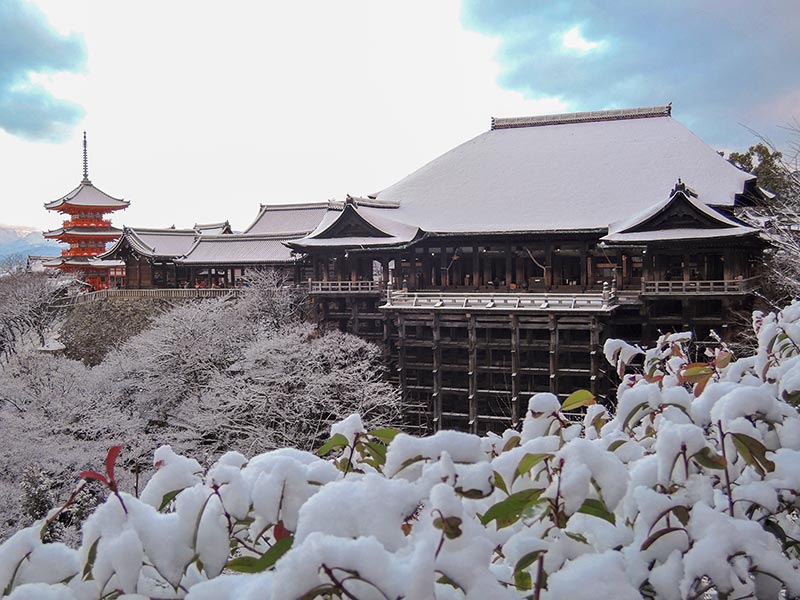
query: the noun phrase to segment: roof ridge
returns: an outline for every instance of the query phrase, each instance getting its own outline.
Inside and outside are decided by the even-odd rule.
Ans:
[[[671,116],[672,105],[670,103],[665,105],[621,109],[568,113],[534,116],[512,117],[491,117],[491,130],[564,124],[608,121],[619,120]]]

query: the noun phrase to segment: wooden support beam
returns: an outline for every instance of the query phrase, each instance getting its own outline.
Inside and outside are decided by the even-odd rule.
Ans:
[[[512,427],[517,427],[520,417],[520,350],[519,319],[516,314],[512,314],[510,318],[511,334],[511,384],[512,388],[511,395],[511,415]]]
[[[506,285],[509,290],[512,283],[512,263],[511,246],[509,242],[506,242],[504,246],[505,262],[505,279]]]
[[[469,430],[472,433],[477,433],[477,417],[478,413],[477,396],[477,349],[476,320],[474,315],[468,314],[468,350],[469,354],[468,377],[468,387],[469,391],[468,396]]]
[[[558,359],[559,345],[558,316],[551,314],[549,318],[550,343],[549,346],[549,389],[551,393],[558,394]]]
[[[473,245],[473,251],[472,249],[473,259],[473,270],[472,283],[473,287],[477,288],[481,285],[480,280],[480,275],[481,271],[480,266],[480,250],[478,245]]]
[[[359,333],[359,313],[358,298],[347,298],[347,300],[351,305],[351,329],[351,333],[358,335]]]
[[[590,390],[596,398],[600,392],[600,366],[601,356],[600,343],[601,325],[596,317],[592,317],[590,328]]]
[[[442,385],[441,362],[441,347],[440,343],[441,339],[439,315],[435,312],[432,316],[432,337],[433,341],[432,348],[433,362],[432,369],[433,381],[432,404],[434,431],[442,430],[442,402],[441,389]]]
[[[398,359],[397,366],[399,383],[401,395],[401,399],[405,402],[408,398],[406,376],[406,325],[402,314],[398,314],[396,318],[396,325],[398,332],[397,348],[398,352]]]

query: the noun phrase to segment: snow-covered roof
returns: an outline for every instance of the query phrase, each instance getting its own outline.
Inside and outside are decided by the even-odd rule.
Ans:
[[[117,250],[126,244],[141,255],[151,257],[174,257],[181,256],[188,252],[199,233],[193,229],[165,229],[135,228],[125,227],[121,236],[112,247],[100,256],[104,258],[114,256]]]
[[[689,181],[704,204],[731,207],[747,181],[755,177],[732,166],[712,148],[670,116],[669,106],[648,108],[494,120],[494,128],[458,146],[370,198],[400,204],[392,219],[435,233],[540,232],[605,231],[610,221],[639,212],[662,200],[678,178]]]
[[[44,204],[45,208],[49,210],[57,209],[67,205],[83,207],[93,207],[104,208],[108,210],[115,210],[127,208],[129,206],[129,202],[122,199],[115,198],[109,195],[97,188],[85,178],[77,187],[67,194],[54,201]]]
[[[291,252],[282,242],[286,239],[282,236],[258,234],[232,234],[230,235],[207,235],[199,236],[190,250],[182,257],[176,259],[176,263],[187,265],[199,265],[222,264],[234,265],[257,264],[291,263],[293,259]]]
[[[43,237],[48,238],[57,238],[66,235],[71,235],[83,237],[94,237],[105,238],[119,236],[122,232],[121,230],[113,227],[71,227],[67,228],[61,228],[49,231],[43,233]]]
[[[397,211],[397,206],[390,208],[378,208],[375,202],[360,202],[361,199],[349,197],[343,205],[332,205],[314,231],[302,239],[286,242],[291,247],[299,249],[318,246],[325,247],[394,246],[407,243],[416,238],[420,231],[418,227],[397,221],[392,218]]]
[[[223,222],[204,224],[195,224],[193,228],[196,232],[205,235],[232,234],[232,229],[228,220]]]
[[[716,239],[756,234],[757,230],[734,220],[698,200],[696,192],[679,180],[666,200],[659,202],[628,218],[610,224],[608,234],[600,239],[603,241],[617,243],[638,243],[659,241]]]
[[[330,206],[329,202],[319,202],[315,203],[276,205],[261,205],[259,213],[255,220],[243,233],[250,234],[263,234],[276,235],[281,234],[287,237],[300,237],[314,230],[320,222]]]
[[[106,269],[116,267],[124,267],[126,262],[119,260],[101,259],[98,257],[85,257],[76,256],[72,257],[51,258],[51,260],[43,263],[43,267],[52,267],[69,266],[90,269]]]

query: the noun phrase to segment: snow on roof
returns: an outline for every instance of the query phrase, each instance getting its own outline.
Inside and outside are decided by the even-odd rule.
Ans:
[[[233,234],[229,235],[207,235],[199,236],[190,250],[182,257],[175,261],[180,264],[193,265],[225,264],[232,265],[281,263],[290,263],[294,261],[291,252],[282,242],[286,239],[282,236],[258,234]]]
[[[232,229],[228,220],[222,222],[206,224],[195,224],[193,228],[198,233],[206,235],[209,234],[215,235],[222,234],[232,234]]]
[[[98,189],[89,181],[85,179],[76,188],[64,196],[52,202],[44,204],[45,208],[49,210],[60,208],[65,205],[88,207],[95,207],[106,208],[112,210],[123,209],[129,207],[129,202],[122,199],[115,198]]]
[[[368,200],[362,204],[363,199],[349,197],[345,203],[331,206],[316,229],[307,236],[299,240],[287,242],[290,247],[298,248],[320,246],[324,247],[383,246],[393,246],[410,242],[419,234],[419,228],[392,219],[397,207],[389,208],[377,208],[375,203]],[[347,231],[342,229],[346,221],[355,225],[362,235],[346,235]]]
[[[287,237],[300,237],[314,230],[322,219],[330,204],[326,202],[319,202],[315,203],[278,205],[261,205],[259,213],[255,220],[243,233],[250,234],[265,234],[274,235],[281,234]]]
[[[629,233],[612,233],[601,238],[602,241],[618,243],[640,243],[662,241],[671,241],[706,240],[745,236],[759,233],[756,229],[744,226],[736,226],[716,229],[694,228],[681,228],[652,231],[644,231]]]
[[[45,232],[41,235],[46,238],[56,238],[65,235],[71,235],[85,237],[115,237],[123,232],[115,227],[70,227],[68,228],[61,228]]]
[[[515,119],[494,119],[495,128],[463,143],[374,196],[380,201],[400,203],[393,218],[432,233],[531,232],[605,230],[609,222],[638,212],[662,200],[678,178],[691,182],[703,203],[731,207],[747,181],[755,177],[732,166],[713,149],[671,117],[665,107],[611,111]]]
[[[174,257],[184,255],[192,246],[199,233],[193,229],[177,229],[171,228],[165,229],[135,228],[125,227],[120,238],[104,253],[100,255],[101,259],[115,255],[117,250],[126,244],[143,256],[154,257]]]

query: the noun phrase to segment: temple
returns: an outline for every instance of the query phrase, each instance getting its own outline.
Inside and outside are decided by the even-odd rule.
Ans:
[[[105,251],[106,244],[115,240],[120,236],[121,231],[113,227],[110,220],[105,217],[109,213],[127,208],[130,202],[110,196],[93,185],[88,176],[88,163],[86,133],[84,131],[83,146],[83,177],[78,187],[59,199],[45,204],[45,209],[56,211],[68,217],[63,223],[61,228],[45,232],[44,237],[68,244],[70,248],[62,250],[60,259],[46,261],[45,266],[82,274],[83,281],[93,289],[97,290],[122,285],[125,277],[124,262],[96,260]]]
[[[417,424],[427,430],[451,428],[480,432],[519,424],[530,396],[546,390],[562,397],[579,388],[590,390],[599,400],[613,401],[616,374],[607,372],[602,353],[603,342],[612,336],[647,345],[663,332],[692,330],[696,340],[731,339],[735,316],[752,310],[765,244],[760,231],[739,220],[741,212],[769,198],[753,175],[737,169],[675,119],[670,105],[532,117],[493,118],[489,130],[453,149],[383,191],[340,201],[290,205],[262,205],[254,223],[242,233],[211,226],[180,230],[124,229],[118,241],[99,258],[126,265],[128,288],[239,286],[249,269],[276,269],[308,295],[308,317],[323,327],[336,327],[382,344],[391,377],[413,409]]]

